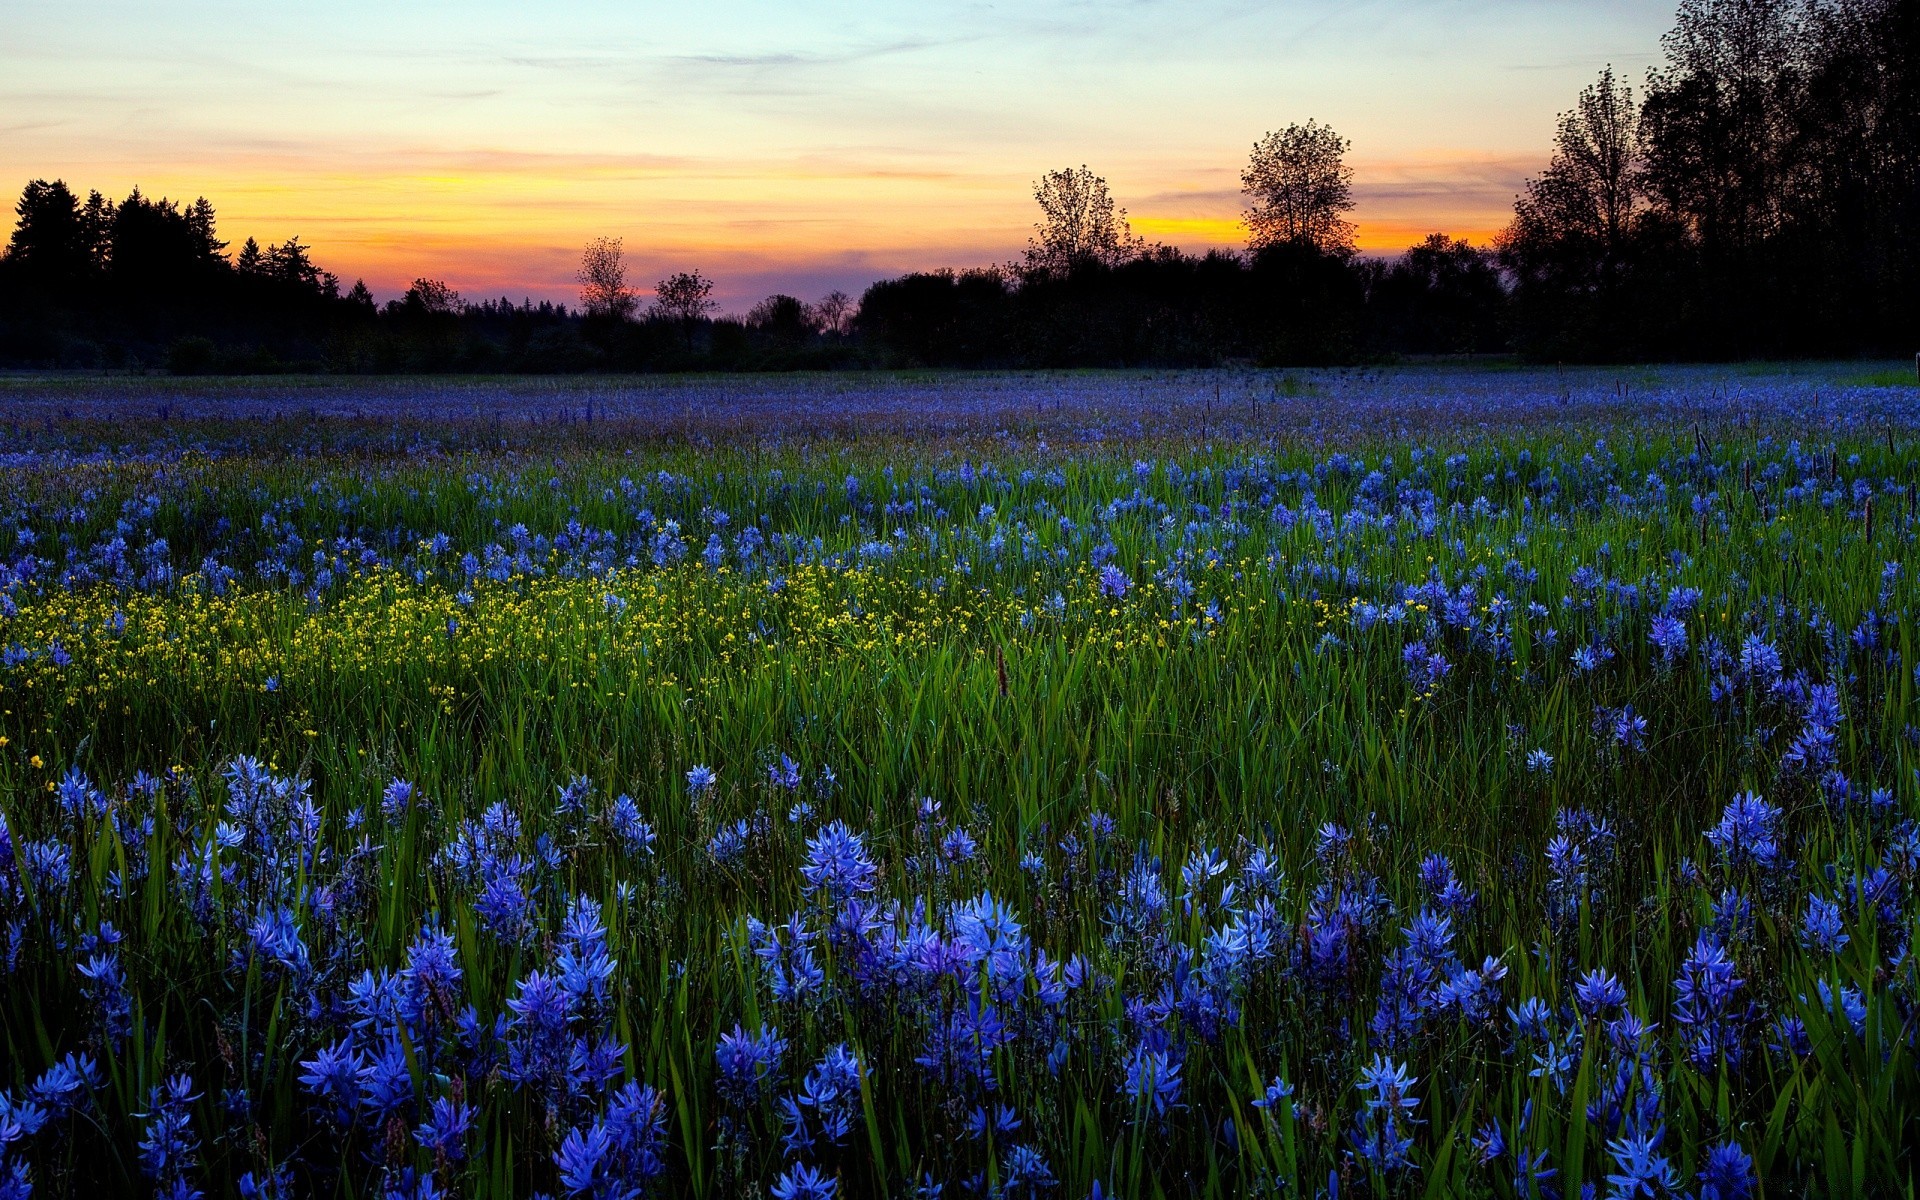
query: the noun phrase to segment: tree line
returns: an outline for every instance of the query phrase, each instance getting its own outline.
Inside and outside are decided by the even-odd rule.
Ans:
[[[1245,249],[1191,254],[1138,237],[1101,177],[1085,166],[1050,171],[1034,185],[1039,216],[1025,253],[1007,264],[918,272],[874,283],[858,301],[838,291],[813,303],[775,294],[739,317],[717,316],[712,282],[696,271],[675,272],[646,290],[630,286],[621,241],[596,238],[581,255],[579,305],[465,299],[441,282],[420,279],[399,299],[377,307],[363,282],[344,289],[297,238],[230,251],[210,203],[78,195],[60,181],[27,184],[0,268],[0,366],[164,366],[180,372],[297,369],[344,371],[781,369],[864,366],[1081,366],[1347,363],[1404,356],[1508,353],[1550,361],[1908,354],[1920,343],[1920,0],[1683,0],[1660,62],[1637,88],[1608,68],[1557,119],[1550,162],[1520,190],[1510,223],[1489,247],[1437,233],[1390,260],[1356,253],[1350,143],[1318,121],[1289,125],[1256,141],[1243,171]]]

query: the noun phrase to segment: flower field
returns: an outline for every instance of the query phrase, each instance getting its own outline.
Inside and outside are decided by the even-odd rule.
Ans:
[[[0,381],[0,782],[0,1196],[871,1197],[1583,1196],[1914,1195],[1919,1172],[1920,588],[1908,559],[1920,506],[1920,390],[1835,370],[1008,376],[654,383],[628,393],[443,384],[382,390]]]

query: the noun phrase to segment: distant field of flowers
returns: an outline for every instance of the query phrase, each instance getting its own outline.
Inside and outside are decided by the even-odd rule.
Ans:
[[[1891,369],[1257,372],[462,383],[0,379],[0,1196],[1029,1198],[1300,1196],[1915,1196],[1920,1170],[1920,711],[1920,586],[1907,559],[1920,517],[1920,393]]]

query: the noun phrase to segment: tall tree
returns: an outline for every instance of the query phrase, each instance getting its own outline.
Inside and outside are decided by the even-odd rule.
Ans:
[[[1666,65],[1650,74],[1643,112],[1647,187],[1657,202],[1689,230],[1709,264],[1740,258],[1776,230],[1786,194],[1788,135],[1793,123],[1799,24],[1786,0],[1682,0],[1673,29],[1663,38]]]
[[[184,211],[188,226],[193,236],[197,252],[207,265],[225,265],[224,252],[229,244],[217,237],[215,211],[211,203],[203,196],[198,198]]]
[[[627,285],[622,238],[599,237],[588,243],[583,252],[577,279],[581,286],[581,303],[590,317],[619,321],[630,319],[637,306],[637,300]]]
[[[1253,250],[1290,244],[1311,246],[1327,254],[1346,256],[1354,253],[1354,226],[1344,218],[1354,207],[1351,188],[1353,173],[1343,160],[1351,144],[1330,127],[1311,121],[1268,133],[1256,143],[1242,175],[1243,191],[1251,200],[1244,217]]]
[[[1050,171],[1035,182],[1034,195],[1043,215],[1035,225],[1036,237],[1030,240],[1022,264],[1027,271],[1063,275],[1088,264],[1114,266],[1139,256],[1145,249],[1145,241],[1131,233],[1125,209],[1116,209],[1105,180],[1084,166]]]
[[[182,287],[199,285],[216,260],[208,259],[203,235],[176,203],[166,198],[151,200],[136,187],[114,210],[111,231],[110,276],[117,294],[144,307],[169,306],[181,300]]]
[[[63,181],[33,180],[26,185],[14,209],[18,219],[5,251],[8,262],[35,284],[58,290],[76,290],[84,285],[95,264],[94,239],[83,219],[80,201]]]
[[[283,282],[305,290],[326,293],[337,290],[337,280],[314,263],[309,254],[311,247],[298,241],[295,235],[279,245],[269,247],[265,255],[264,266],[267,274]]]
[[[235,269],[243,275],[252,276],[267,274],[267,262],[266,255],[255,237],[249,236],[243,244],[234,263]]]
[[[1641,207],[1639,117],[1633,94],[1608,67],[1581,93],[1574,108],[1560,115],[1551,159],[1542,174],[1527,181],[1501,245],[1509,266],[1521,275],[1553,270],[1574,286],[1603,289],[1615,283],[1626,260],[1635,219]]]

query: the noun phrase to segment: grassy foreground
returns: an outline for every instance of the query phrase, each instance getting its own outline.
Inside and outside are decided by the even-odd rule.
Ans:
[[[1581,1195],[1914,1194],[1916,1070],[1915,608],[1912,451],[1889,436],[1645,432],[1630,425],[1349,447],[943,445],[302,455],[176,453],[14,463],[0,490],[0,1195],[857,1196]]]

